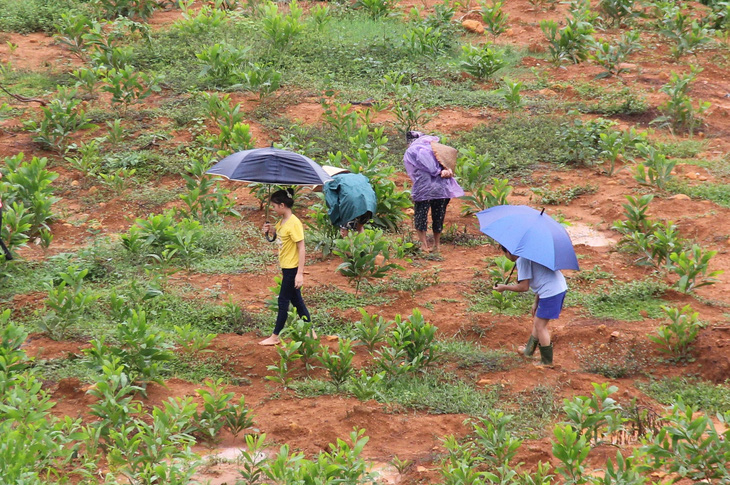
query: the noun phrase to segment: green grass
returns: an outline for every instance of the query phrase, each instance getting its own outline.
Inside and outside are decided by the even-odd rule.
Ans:
[[[428,369],[421,373],[410,374],[385,385],[380,391],[379,402],[386,403],[391,406],[395,405],[408,409],[425,411],[432,414],[466,414],[472,416],[485,416],[498,402],[497,393],[491,389],[480,390],[471,383],[465,381],[454,374],[440,369]]]
[[[484,347],[477,343],[464,340],[451,339],[438,342],[440,349],[441,360],[445,362],[453,363],[460,369],[467,369],[476,370],[480,372],[494,372],[507,370],[515,365],[517,358],[513,352],[507,352],[500,350],[491,349]]]
[[[491,125],[480,125],[469,131],[455,134],[453,142],[456,148],[472,146],[476,148],[477,153],[487,153],[495,165],[494,176],[504,176],[530,172],[538,163],[563,164],[569,161],[570,157],[562,145],[556,142],[556,135],[563,121],[559,118],[550,116],[511,116]]]
[[[305,300],[307,304],[312,306],[320,311],[324,311],[333,309],[346,310],[353,308],[362,307],[373,305],[383,305],[388,303],[393,299],[382,295],[372,294],[368,291],[363,291],[357,296],[353,293],[345,291],[333,285],[320,285],[307,289],[305,296]]]
[[[629,115],[641,114],[647,111],[649,107],[644,91],[635,90],[628,86],[624,87],[608,87],[600,83],[579,83],[573,86],[582,99],[580,102],[568,103],[568,108],[576,109],[581,112],[586,113],[592,113],[606,115],[616,115],[620,114]]]
[[[722,207],[730,207],[730,184],[703,183],[696,185],[690,185],[684,181],[673,180],[667,188],[672,192],[685,194],[693,198],[697,198],[711,201]]]
[[[537,384],[533,387],[517,393],[501,393],[499,400],[507,413],[513,414],[516,418],[512,421],[516,434],[523,439],[539,439],[545,436],[545,431],[557,418],[562,410],[561,404],[558,395],[559,388],[548,384]]]
[[[637,321],[643,319],[639,311],[645,310],[650,318],[658,318],[662,316],[661,307],[665,303],[659,298],[667,288],[666,284],[650,278],[646,279],[600,286],[595,293],[587,294],[569,291],[565,301],[568,306],[583,306],[586,312],[595,317],[629,321]]]
[[[87,9],[84,3],[73,0],[0,0],[0,31],[10,32],[27,33],[39,31],[52,32],[54,23],[59,20],[62,13],[70,13]]]
[[[638,388],[662,404],[671,405],[681,399],[685,404],[697,409],[710,413],[726,412],[730,411],[730,381],[726,381],[725,384],[715,384],[695,378],[675,377],[668,377],[663,379],[637,383]]]

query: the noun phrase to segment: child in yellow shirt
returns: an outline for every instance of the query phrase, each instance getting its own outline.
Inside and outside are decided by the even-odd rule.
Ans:
[[[274,225],[274,235],[277,239],[279,246],[279,260],[282,273],[281,289],[278,298],[278,313],[274,330],[271,336],[258,344],[268,346],[279,344],[280,340],[279,335],[286,322],[290,304],[294,305],[300,318],[311,321],[310,315],[301,295],[301,288],[304,282],[303,274],[305,262],[305,253],[304,232],[302,222],[292,213],[293,199],[293,192],[285,190],[279,190],[271,195],[271,203],[274,210],[282,219]],[[271,224],[267,222],[263,228],[265,234],[271,234]]]

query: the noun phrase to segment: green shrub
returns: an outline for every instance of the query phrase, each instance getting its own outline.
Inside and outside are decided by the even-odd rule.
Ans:
[[[105,18],[113,19],[119,17],[126,17],[139,19],[144,21],[151,17],[155,10],[159,8],[160,4],[153,0],[94,0],[95,5],[102,13]]]
[[[702,116],[711,106],[709,102],[698,102],[696,108],[688,94],[689,90],[697,75],[702,69],[693,68],[691,72],[683,76],[672,71],[670,81],[659,90],[669,96],[668,100],[658,108],[662,115],[651,122],[663,127],[669,127],[671,131],[687,130],[691,137],[696,128],[702,125],[703,121]]]
[[[594,30],[590,22],[578,17],[573,17],[566,19],[566,26],[560,29],[558,23],[552,20],[544,20],[540,22],[540,27],[549,42],[549,50],[552,60],[557,64],[567,61],[577,64],[587,59],[589,55],[589,48],[593,41],[592,34]]]
[[[214,86],[223,87],[227,87],[239,82],[240,80],[244,62],[246,61],[248,49],[240,49],[232,45],[216,43],[205,48],[195,55],[204,65],[200,75],[210,81]]]
[[[701,328],[698,322],[698,312],[694,312],[689,304],[680,309],[663,306],[662,309],[666,316],[670,321],[670,325],[663,325],[657,328],[657,336],[650,335],[649,339],[658,345],[661,351],[670,355],[671,359],[675,362],[691,360],[692,345],[696,338]]]
[[[276,4],[269,2],[262,7],[261,25],[263,34],[270,44],[272,48],[278,51],[287,47],[301,34],[304,28],[304,24],[301,20],[303,11],[295,0],[289,4],[289,13],[285,15],[279,12]]]
[[[82,288],[83,282],[88,273],[88,269],[81,269],[76,266],[69,266],[66,271],[58,275],[61,281],[57,284],[52,281],[44,284],[48,294],[46,302],[46,306],[49,310],[39,324],[41,330],[48,333],[50,337],[57,340],[65,338],[67,330],[77,322],[81,315],[99,296],[93,292]]]
[[[504,179],[492,178],[492,188],[488,190],[486,186],[480,186],[473,189],[473,194],[461,198],[467,203],[462,205],[461,210],[461,215],[470,215],[485,209],[499,205],[508,205],[507,198],[514,188],[509,183],[508,179]]]
[[[0,0],[0,31],[26,34],[32,32],[42,31],[50,33],[54,31],[54,23],[64,14],[80,10],[81,5],[74,0]]]
[[[663,15],[659,22],[659,28],[661,33],[675,43],[671,48],[672,56],[677,60],[687,53],[696,54],[700,46],[711,40],[710,31],[700,22],[692,20],[690,16],[682,11],[682,6],[671,2],[657,4]]]
[[[162,373],[166,365],[173,357],[172,346],[167,341],[167,336],[162,332],[156,331],[148,321],[146,312],[132,310],[130,317],[125,321],[116,326],[115,338],[118,345],[114,346],[107,345],[104,338],[91,341],[91,348],[83,350],[91,368],[98,371],[102,368],[109,359],[118,358],[130,380],[144,388],[148,382],[156,382],[163,385]]]
[[[36,134],[33,138],[35,142],[40,143],[43,147],[64,153],[68,145],[70,136],[77,131],[94,127],[85,111],[79,107],[81,100],[75,98],[76,94],[76,89],[69,89],[58,86],[58,92],[55,98],[48,102],[46,106],[41,107],[43,118],[39,121],[28,121],[25,128]]]
[[[416,369],[426,366],[433,362],[437,359],[439,352],[439,346],[435,341],[435,337],[437,328],[432,324],[426,322],[419,310],[414,309],[412,313],[408,318],[404,319],[398,314],[394,320],[394,327],[391,333],[387,338],[387,341],[390,346],[398,351],[404,351],[407,361]]]
[[[373,19],[377,19],[391,15],[391,14],[395,7],[396,3],[394,0],[358,0],[355,4],[355,8],[361,8]]]
[[[501,52],[493,48],[491,44],[486,43],[479,46],[469,44],[462,46],[462,55],[460,63],[460,67],[466,72],[479,79],[487,79],[491,77],[498,71],[506,66],[506,63]]]
[[[492,34],[493,40],[495,40],[498,36],[507,31],[509,14],[504,13],[502,9],[504,2],[494,1],[491,5],[487,5],[486,2],[481,5],[481,16],[485,25],[485,29]]]
[[[182,14],[182,18],[176,21],[173,25],[174,28],[185,34],[192,36],[213,32],[219,28],[227,24],[230,20],[227,13],[223,10],[206,5],[196,11],[197,15],[193,16],[191,11],[185,2],[181,2]]]
[[[7,168],[3,171],[4,175],[0,182],[0,196],[6,206],[6,213],[3,218],[8,227],[9,232],[3,240],[8,241],[13,245],[23,244],[21,235],[27,232],[32,235],[43,229],[48,229],[48,223],[53,217],[52,206],[61,199],[54,196],[54,188],[51,184],[59,177],[58,173],[46,169],[48,163],[48,159],[34,157],[29,161],[24,160],[24,153],[21,152],[12,157],[6,157],[4,161]],[[24,229],[27,224],[31,227]]]
[[[389,263],[392,248],[390,242],[384,238],[382,230],[367,230],[357,234],[349,234],[347,238],[339,239],[335,242],[337,249],[333,250],[334,254],[342,258],[343,262],[338,266],[337,271],[348,278],[356,286],[356,294],[358,294],[362,282],[372,278],[382,278],[392,269],[401,269],[402,267],[395,263]]]
[[[709,262],[717,253],[717,251],[703,251],[701,247],[695,244],[688,251],[673,252],[668,256],[672,263],[670,270],[680,277],[675,286],[682,292],[687,293],[691,292],[696,288],[713,284],[719,281],[717,277],[725,272],[721,270],[712,271],[708,273],[709,266]]]
[[[623,34],[616,44],[612,44],[607,41],[598,41],[594,43],[594,53],[590,57],[599,65],[606,70],[595,77],[597,78],[604,78],[618,75],[629,70],[623,65],[627,57],[641,48],[639,41],[639,31],[634,31]]]
[[[633,9],[635,0],[600,0],[598,4],[598,8],[601,15],[601,19],[607,24],[611,26],[620,26],[625,24],[637,14]]]
[[[717,384],[695,378],[681,377],[666,377],[658,380],[651,380],[645,383],[638,383],[638,388],[643,392],[660,403],[667,406],[682,402],[686,405],[705,412],[714,414],[724,412],[730,408],[730,392],[729,381]]]
[[[162,91],[159,85],[163,78],[162,76],[140,73],[130,66],[117,68],[113,68],[103,73],[102,81],[105,83],[101,88],[102,91],[112,94],[112,102],[121,104],[125,110],[129,105],[140,103],[154,92]]]
[[[331,381],[339,392],[342,385],[348,381],[353,373],[352,360],[355,353],[351,348],[353,343],[348,340],[339,340],[337,353],[331,353],[327,347],[322,347],[321,352],[318,359],[323,366],[327,371]]]

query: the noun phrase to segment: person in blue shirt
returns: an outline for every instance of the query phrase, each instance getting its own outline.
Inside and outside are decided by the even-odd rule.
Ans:
[[[535,293],[535,300],[532,307],[533,325],[532,333],[529,338],[527,344],[519,349],[526,357],[532,356],[538,346],[540,352],[542,365],[553,365],[553,347],[548,329],[549,320],[559,318],[568,288],[563,274],[558,270],[552,270],[538,263],[512,254],[504,247],[500,246],[506,257],[516,264],[518,284],[496,284],[494,289],[500,293],[504,291],[524,292],[530,290]]]

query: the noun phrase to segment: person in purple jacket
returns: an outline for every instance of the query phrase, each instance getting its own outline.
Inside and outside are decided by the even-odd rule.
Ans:
[[[412,181],[411,197],[414,202],[414,223],[422,250],[428,251],[427,235],[429,209],[431,210],[432,226],[434,241],[433,251],[438,252],[440,248],[440,239],[447,206],[451,198],[464,196],[464,191],[455,180],[453,171],[441,165],[434,155],[431,143],[440,141],[438,137],[425,135],[419,132],[410,131],[405,135],[409,145],[404,156],[404,164],[408,175]]]

